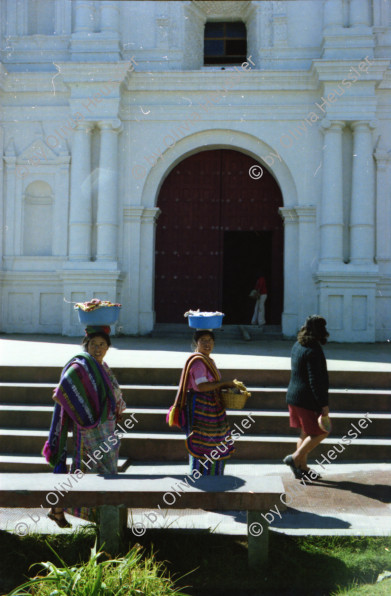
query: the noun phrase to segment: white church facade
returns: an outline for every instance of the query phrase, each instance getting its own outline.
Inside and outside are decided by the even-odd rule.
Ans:
[[[327,319],[331,340],[345,342],[386,341],[391,335],[391,0],[170,1],[0,0],[1,46],[0,83],[0,332],[81,335],[73,303],[96,297],[123,304],[117,331],[129,335],[148,334],[158,322],[182,322],[185,310],[196,307],[227,312],[227,323],[247,323],[248,294],[261,270],[268,284],[267,323],[281,325],[283,336],[293,337],[308,314],[320,313]]]

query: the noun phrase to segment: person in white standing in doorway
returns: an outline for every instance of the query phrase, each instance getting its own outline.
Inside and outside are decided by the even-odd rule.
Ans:
[[[253,291],[256,297],[254,311],[251,323],[253,325],[257,325],[262,328],[263,328],[266,322],[265,317],[265,304],[267,297],[267,288],[265,278],[263,272],[260,273]]]

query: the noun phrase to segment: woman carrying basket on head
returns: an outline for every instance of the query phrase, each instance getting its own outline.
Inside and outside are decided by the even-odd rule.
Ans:
[[[220,475],[224,473],[225,462],[234,452],[233,441],[226,417],[226,412],[220,396],[220,389],[225,388],[236,387],[234,381],[222,381],[220,373],[210,355],[213,349],[215,337],[213,332],[208,330],[199,330],[194,333],[193,341],[194,353],[188,358],[182,371],[178,392],[174,403],[167,416],[167,422],[172,426],[178,426],[186,431],[186,447],[189,453],[189,458],[191,473],[196,469],[200,475]]]
[[[117,380],[108,365],[104,362],[104,358],[111,344],[109,326],[87,326],[83,344],[84,351],[79,353],[68,362],[62,372],[60,381],[53,393],[55,404],[48,441],[46,441],[43,451],[46,460],[54,469],[54,473],[66,473],[67,443],[68,430],[73,430],[73,454],[70,472],[79,477],[86,473],[116,474],[119,448],[119,437],[116,430],[116,422],[121,419],[122,414],[126,408]],[[53,507],[47,516],[61,527],[70,527],[62,508]],[[89,520],[95,521],[95,510],[88,508],[66,508],[67,513]],[[93,457],[98,449],[100,456]]]

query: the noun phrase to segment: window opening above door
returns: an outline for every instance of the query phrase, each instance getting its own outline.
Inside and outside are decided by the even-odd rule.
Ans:
[[[233,22],[207,22],[205,25],[204,48],[204,65],[239,65],[246,61],[247,49],[247,35],[245,23],[239,21]]]

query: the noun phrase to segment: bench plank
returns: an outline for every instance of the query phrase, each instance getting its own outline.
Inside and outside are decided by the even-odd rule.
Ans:
[[[0,506],[31,508],[43,506],[45,509],[51,506],[70,507],[112,505],[125,505],[129,508],[143,508],[172,507],[177,509],[198,508],[209,510],[243,510],[252,511],[267,510],[278,502],[280,511],[283,507],[279,497],[285,491],[280,476],[256,477],[220,476],[200,478],[193,483],[188,478],[186,483],[183,476],[143,476],[123,474],[102,476],[88,473],[78,480],[74,474],[27,473],[23,474],[13,473],[0,475]]]
[[[122,474],[106,476],[91,474],[87,474],[79,478],[74,474],[27,473],[23,474],[0,474],[0,507],[47,508],[51,506],[66,507],[100,507],[99,544],[112,554],[116,554],[119,550],[122,536],[127,525],[127,508],[149,508],[202,509],[207,511],[226,510],[247,511],[248,560],[250,568],[260,571],[267,560],[268,552],[268,532],[267,511],[278,505],[279,512],[286,509],[280,498],[285,490],[280,476],[253,477],[225,476],[201,477],[193,482],[189,476],[171,476],[155,475],[147,476]]]

